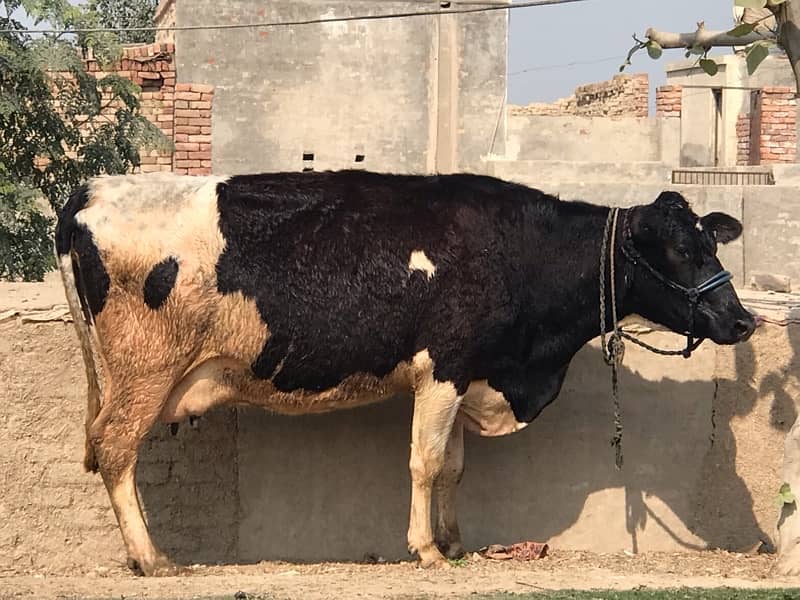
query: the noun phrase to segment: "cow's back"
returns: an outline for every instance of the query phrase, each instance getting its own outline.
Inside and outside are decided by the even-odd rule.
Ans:
[[[497,267],[487,249],[497,243],[498,232],[489,215],[511,210],[514,203],[505,192],[516,187],[486,178],[446,178],[384,175],[362,172],[255,175],[226,178],[165,175],[102,177],[91,181],[88,201],[76,218],[91,234],[109,278],[108,296],[116,307],[106,319],[109,332],[123,316],[165,332],[163,344],[177,344],[197,362],[215,356],[230,357],[250,365],[255,378],[270,379],[278,390],[325,390],[360,372],[383,377],[420,350],[447,337],[453,327],[448,315],[480,302],[473,312],[496,318],[495,306],[509,306],[497,279]]]

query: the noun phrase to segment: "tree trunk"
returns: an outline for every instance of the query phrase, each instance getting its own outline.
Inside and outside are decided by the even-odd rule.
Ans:
[[[691,33],[676,33],[664,32],[651,28],[647,30],[646,37],[650,40],[656,42],[664,49],[689,48],[696,46],[705,48],[718,47],[741,47],[756,41],[774,39],[771,33],[763,28],[758,28],[750,34],[740,37],[730,36],[727,32],[707,30],[701,22],[696,31]],[[796,95],[800,96],[800,0],[789,0],[771,9],[775,16],[779,29],[778,41],[786,53],[794,73],[796,85]]]
[[[774,8],[773,8],[779,28],[779,42],[786,53],[793,71],[796,83],[796,95],[800,96],[800,2],[794,0],[790,0]]]

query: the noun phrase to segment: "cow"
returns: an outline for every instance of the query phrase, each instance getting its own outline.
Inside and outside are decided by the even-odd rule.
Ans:
[[[411,494],[408,546],[424,567],[446,565],[446,558],[463,554],[455,508],[455,493],[463,468],[463,429],[489,437],[519,432],[557,397],[572,357],[589,340],[614,327],[613,318],[636,314],[675,331],[729,345],[748,339],[755,327],[754,317],[743,308],[716,255],[717,246],[738,238],[743,228],[735,218],[715,211],[699,219],[679,192],[665,192],[648,204],[614,210],[580,201],[564,201],[528,187],[481,175],[396,175],[358,170],[200,177],[159,174],[96,177],[74,190],[59,215],[54,243],[66,294],[80,342],[89,384],[84,468],[102,475],[126,546],[129,568],[142,575],[171,574],[176,568],[151,540],[137,497],[135,475],[139,445],[157,422],[176,423],[227,403],[245,404],[292,416],[364,406],[404,392],[414,394],[410,454]],[[614,275],[599,271],[610,225]],[[601,280],[617,301],[600,315]],[[434,532],[430,518],[433,490],[439,511]]]

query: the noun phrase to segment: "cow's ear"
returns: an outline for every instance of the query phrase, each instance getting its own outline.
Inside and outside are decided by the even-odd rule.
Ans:
[[[711,233],[718,243],[725,244],[735,240],[742,234],[743,228],[741,222],[727,214],[719,212],[713,212],[700,218],[700,224],[703,228]]]
[[[631,215],[630,228],[631,235],[635,242],[646,244],[655,242],[657,238],[657,227],[654,221],[662,217],[658,216],[656,206],[652,205],[634,210]]]

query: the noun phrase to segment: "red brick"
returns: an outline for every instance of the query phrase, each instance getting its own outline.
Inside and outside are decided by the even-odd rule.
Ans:
[[[213,93],[214,89],[214,85],[204,84],[191,84],[191,90],[196,92],[203,93]]]
[[[200,134],[200,127],[192,125],[177,125],[175,129],[177,135],[179,133],[196,134]]]
[[[204,134],[211,134],[212,132],[212,130],[210,126],[201,126],[201,133]]]
[[[176,91],[175,96],[176,100],[187,100],[191,101],[200,100],[200,94],[196,92],[182,91]]]
[[[209,101],[200,100],[198,101],[194,101],[190,103],[191,108],[198,109],[211,109],[213,104]]]
[[[188,109],[189,107],[189,102],[185,100],[175,100],[174,103],[174,107],[177,109]]]
[[[199,144],[191,142],[176,142],[175,147],[176,151],[199,151]]]
[[[189,140],[189,134],[181,133],[176,133],[174,137],[175,141],[178,142],[188,142]]]
[[[212,136],[205,134],[206,135],[199,133],[195,134],[191,134],[190,138],[192,142],[201,143],[205,143],[210,144],[212,141]]]

